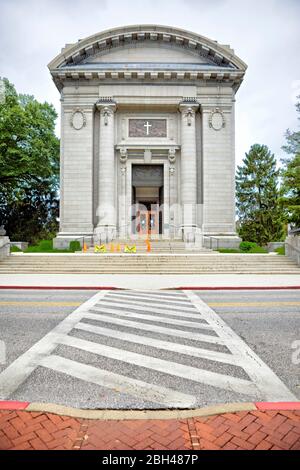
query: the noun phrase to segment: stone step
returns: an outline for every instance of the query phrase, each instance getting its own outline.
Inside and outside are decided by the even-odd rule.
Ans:
[[[237,268],[238,269],[187,269],[169,269],[165,270],[157,269],[131,269],[97,269],[62,269],[60,270],[52,268],[54,269],[34,269],[12,270],[1,270],[0,273],[3,274],[51,274],[110,274],[180,274],[251,274],[276,274],[280,275],[285,274],[292,274],[299,275],[299,270],[281,270],[275,271],[271,269],[262,270],[258,269],[253,269],[253,270]]]
[[[131,254],[127,255],[121,254],[57,254],[42,255],[36,254],[14,254],[0,264],[0,273],[5,274],[28,273],[46,273],[107,274],[226,274],[230,273],[241,274],[300,274],[300,268],[291,259],[276,255],[248,254],[219,254],[215,253],[201,254],[184,254]]]

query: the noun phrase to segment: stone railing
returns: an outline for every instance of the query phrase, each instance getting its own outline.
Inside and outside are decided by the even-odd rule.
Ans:
[[[285,242],[285,249],[286,255],[296,261],[299,266],[300,264],[300,236],[299,234],[295,235],[290,234],[287,238]]]
[[[9,237],[0,235],[0,261],[9,256],[10,254],[10,242]]]

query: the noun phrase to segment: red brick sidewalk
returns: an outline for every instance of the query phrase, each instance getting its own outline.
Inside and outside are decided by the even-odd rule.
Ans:
[[[256,450],[262,449],[271,450],[300,450],[300,411],[257,411],[223,414],[207,417],[176,420],[138,420],[108,421],[77,419],[46,413],[0,410],[0,450],[15,450],[19,449],[34,450],[62,450],[66,449],[83,450],[187,450],[206,450],[210,449],[237,450],[243,449]]]

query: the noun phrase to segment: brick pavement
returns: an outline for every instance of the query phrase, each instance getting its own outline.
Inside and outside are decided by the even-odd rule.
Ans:
[[[48,413],[4,410],[0,412],[0,450],[7,450],[80,450],[222,450],[300,450],[300,411],[256,411],[220,414],[214,416],[174,420],[139,420],[107,421],[83,419],[77,419]]]

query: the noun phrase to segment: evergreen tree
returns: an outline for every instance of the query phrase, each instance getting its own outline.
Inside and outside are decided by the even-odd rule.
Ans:
[[[279,204],[279,191],[278,186],[280,170],[277,169],[275,157],[265,145],[254,144],[245,156],[242,166],[238,166],[236,181],[237,205],[239,220],[239,235],[246,241],[255,242],[262,246],[272,241],[279,241],[283,238],[284,234],[283,212]]]
[[[55,122],[57,115],[53,106],[46,103],[40,103],[31,96],[27,95],[18,95],[14,87],[8,80],[4,79],[5,96],[0,102],[0,226],[3,225],[12,240],[34,242],[51,234],[57,230],[58,204],[59,163],[59,141],[55,134]]]
[[[283,174],[282,195],[281,202],[285,210],[288,220],[294,228],[300,228],[300,131],[292,132],[287,129],[286,136],[286,144],[283,148],[283,150],[292,157],[284,159],[285,169],[284,167]],[[298,101],[296,105],[296,109],[299,114],[298,118],[300,121],[300,96],[298,96]]]

